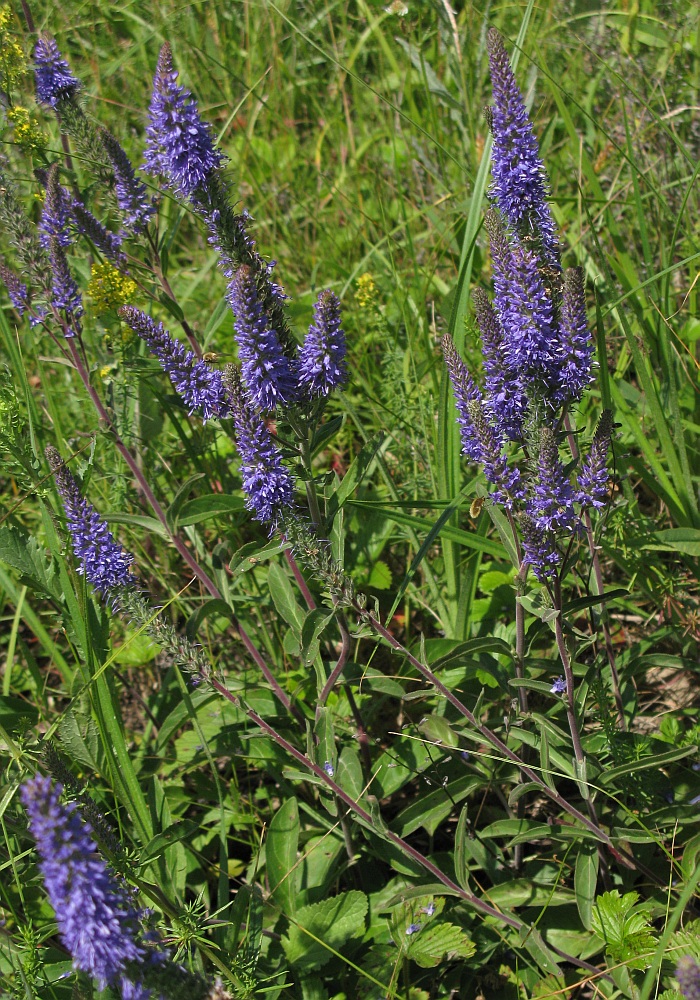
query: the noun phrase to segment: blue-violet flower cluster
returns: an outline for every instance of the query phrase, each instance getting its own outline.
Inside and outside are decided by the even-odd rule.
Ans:
[[[78,571],[103,596],[116,588],[133,585],[135,581],[130,567],[134,557],[122,548],[114,538],[107,525],[94,508],[81,494],[77,482],[66,468],[58,451],[50,445],[46,449],[46,456],[53,473],[64,508],[73,549],[78,562]]]
[[[55,108],[62,101],[72,99],[81,88],[81,84],[73,75],[67,62],[62,57],[56,41],[48,35],[42,35],[36,45],[34,54],[35,70],[36,98],[38,102]]]
[[[471,374],[448,335],[443,340],[443,351],[454,394],[463,453],[483,466],[493,502],[504,506],[520,530],[523,566],[530,565],[541,582],[554,582],[562,564],[558,541],[572,538],[579,528],[582,508],[603,506],[607,490],[607,459],[612,431],[609,415],[602,419],[588,455],[582,463],[576,483],[560,456],[562,428],[567,414],[592,381],[593,344],[586,317],[582,269],[561,270],[556,230],[547,200],[547,181],[534,132],[500,35],[493,28],[487,37],[495,106],[488,116],[494,139],[492,196],[496,205],[486,213],[485,227],[490,243],[494,288],[493,303],[480,288],[474,294],[475,315],[482,339],[483,373],[479,381]],[[515,468],[511,453],[521,447],[528,461]]]
[[[241,463],[242,486],[247,498],[246,506],[258,521],[269,523],[273,531],[284,512],[293,506],[294,484],[293,476],[283,464],[281,454],[265,424],[262,416],[242,382],[238,369],[231,365],[226,368],[225,381],[232,403],[232,411]]]
[[[119,309],[120,316],[146,343],[159,360],[182,399],[189,413],[199,412],[205,422],[214,417],[225,417],[229,409],[221,373],[189,351],[178,341],[172,338],[161,322],[157,323],[143,311],[131,306],[124,306]]]
[[[183,197],[190,197],[205,186],[212,173],[221,165],[224,156],[214,148],[211,127],[201,119],[196,104],[187,90],[177,83],[178,72],[173,68],[171,48],[166,42],[161,49],[154,79],[147,132],[147,145],[144,155],[144,168],[153,175],[163,175],[171,186]]]
[[[347,377],[347,370],[345,362],[346,346],[344,333],[341,327],[340,304],[339,300],[333,292],[327,290],[320,293],[314,308],[314,319],[299,353],[298,378],[300,394],[312,399],[327,396],[334,389],[343,385]]]
[[[119,987],[123,998],[145,1000],[152,994],[134,981],[133,970],[146,961],[147,950],[139,941],[139,916],[125,890],[116,880],[98,854],[90,826],[82,820],[74,804],[63,805],[60,800],[62,786],[38,775],[26,782],[21,788],[21,799],[29,817],[30,830],[36,842],[46,889],[55,913],[61,937],[77,969],[84,971],[97,981],[100,991],[109,986]]]

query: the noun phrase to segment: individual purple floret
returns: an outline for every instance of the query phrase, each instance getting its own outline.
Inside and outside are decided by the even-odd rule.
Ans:
[[[224,156],[214,148],[211,127],[201,120],[196,104],[188,91],[177,83],[178,72],[173,69],[171,48],[166,42],[161,49],[155,75],[149,111],[149,124],[147,130],[147,145],[144,155],[144,168],[152,174],[165,176],[170,184],[181,196],[189,198],[205,185],[210,176],[222,163]]]
[[[53,38],[44,34],[37,42],[34,53],[36,96],[39,103],[55,107],[63,100],[69,100],[74,97],[81,87],[80,81],[72,75],[69,65],[62,57],[56,42]]]
[[[293,506],[294,482],[292,475],[282,462],[281,454],[265,424],[261,414],[257,411],[241,381],[240,372],[233,366],[227,366],[225,380],[233,403],[233,416],[241,464],[242,486],[247,498],[246,507],[252,511],[256,520],[270,524],[272,532],[285,511]]]
[[[559,390],[555,397],[555,402],[561,406],[565,403],[578,401],[593,380],[592,368],[593,343],[587,320],[584,289],[583,269],[579,267],[566,269],[565,275],[559,321],[562,358],[558,373]]]
[[[685,1000],[700,1000],[700,966],[691,955],[687,955],[680,958],[676,967],[675,977],[678,982],[682,994]]]
[[[100,134],[105,150],[113,169],[115,182],[115,191],[118,207],[123,214],[122,227],[126,232],[137,235],[145,228],[155,209],[144,183],[137,178],[130,160],[116,138],[106,130],[101,130]]]
[[[299,354],[298,379],[301,395],[313,399],[327,396],[334,389],[343,385],[347,378],[347,369],[345,361],[346,349],[345,335],[341,327],[340,304],[339,300],[333,292],[327,290],[320,293],[314,308],[314,320],[310,327]]]
[[[543,257],[549,265],[559,267],[559,244],[556,233],[556,228],[547,200],[547,186],[545,169],[539,154],[538,144],[500,34],[493,27],[487,34],[487,45],[492,83],[494,104],[489,116],[493,139],[492,170],[494,181],[490,192],[507,222],[524,237],[532,233],[541,245]]]
[[[609,475],[607,469],[607,458],[611,440],[612,430],[612,415],[610,410],[604,410],[601,416],[592,441],[589,453],[582,463],[578,476],[578,490],[577,499],[583,505],[600,509],[605,506],[608,494]]]
[[[21,316],[28,309],[28,288],[9,267],[0,260],[0,278],[6,286],[11,303]]]
[[[65,337],[70,338],[80,335],[81,327],[79,320],[83,313],[82,298],[80,291],[71,273],[65,253],[57,238],[51,236],[49,247],[49,257],[52,275],[51,304],[55,309],[65,311],[66,315]]]
[[[457,351],[451,336],[446,333],[442,340],[442,348],[449,377],[452,385],[456,408],[458,414],[457,421],[460,431],[463,452],[473,461],[480,462],[482,458],[482,449],[475,431],[473,420],[469,410],[469,403],[480,400],[480,394],[464,362]]]
[[[277,406],[290,404],[297,395],[297,384],[292,366],[283,351],[277,334],[270,324],[259,299],[255,274],[250,266],[242,265],[229,283],[228,300],[235,317],[234,325],[239,351],[243,380],[255,405],[262,411],[274,411]]]
[[[550,690],[552,694],[562,694],[566,692],[566,681],[564,676],[558,676],[554,681],[552,685]]]
[[[527,506],[528,512],[538,528],[546,531],[569,532],[573,531],[576,523],[576,515],[574,509],[574,493],[559,456],[556,435],[550,428],[544,427],[540,429],[537,475],[533,496]]]
[[[29,817],[30,830],[36,842],[40,860],[39,865],[50,901],[55,913],[61,939],[73,958],[74,966],[96,980],[101,991],[110,986],[119,986],[123,997],[144,1000],[151,994],[126,974],[129,965],[144,963],[148,951],[138,942],[139,917],[125,891],[100,857],[88,823],[82,821],[75,804],[61,804],[62,785],[37,775],[22,786],[21,799]]]
[[[78,562],[78,571],[102,596],[119,587],[134,585],[135,581],[130,568],[134,557],[121,547],[95,509],[81,494],[77,482],[66,468],[58,451],[49,445],[46,449],[46,456],[55,478],[58,491],[61,497],[74,552]]]
[[[40,233],[39,240],[44,249],[49,249],[50,240],[55,237],[61,247],[68,247],[72,242],[69,227],[71,220],[71,208],[72,196],[59,182],[59,173],[57,164],[53,164],[45,175],[42,171],[39,175],[40,179],[45,182],[45,198],[39,228]]]
[[[119,309],[119,314],[125,321],[146,343],[158,359],[186,406],[189,414],[199,412],[205,422],[214,417],[224,417],[228,415],[229,409],[221,373],[191,352],[171,336],[161,323],[157,323],[143,311],[131,306],[124,306]]]

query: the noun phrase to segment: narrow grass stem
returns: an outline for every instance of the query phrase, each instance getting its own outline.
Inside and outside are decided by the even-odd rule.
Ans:
[[[124,443],[90,380],[74,339],[69,337],[68,341],[71,357],[83,383],[100,417],[113,434],[115,445],[134,475],[145,497],[158,519],[165,528],[172,543],[190,568],[213,598],[222,599],[221,593],[204,569],[200,565],[180,537],[173,533],[168,526],[166,515],[151,488],[136,460]],[[303,725],[303,719],[300,713],[291,705],[291,701],[270,670],[261,654],[248,634],[238,620],[234,618],[233,622],[246,649],[253,659],[281,704]]]
[[[583,764],[585,759],[581,744],[580,734],[575,712],[575,684],[571,662],[566,646],[562,624],[561,597],[560,587],[557,585],[555,589],[555,608],[558,613],[554,622],[557,648],[564,672],[566,688],[567,717],[576,760],[579,764]]]
[[[341,636],[342,643],[340,655],[336,664],[329,676],[318,698],[317,711],[317,718],[319,711],[326,703],[330,693],[341,675],[347,662],[349,656],[351,645],[351,638],[345,623],[344,617],[340,611],[337,615],[337,621]]]

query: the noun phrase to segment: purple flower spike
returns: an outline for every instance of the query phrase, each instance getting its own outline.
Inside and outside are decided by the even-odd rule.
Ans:
[[[482,289],[478,288],[472,294],[478,326],[481,334],[483,354],[483,365],[485,376],[485,392],[484,407],[489,417],[496,426],[502,429],[509,438],[517,440],[522,437],[524,420],[527,412],[527,399],[518,375],[504,364],[504,337],[502,328],[496,312]]]
[[[79,320],[83,313],[82,298],[80,291],[71,273],[65,253],[57,238],[50,237],[49,254],[52,276],[52,293],[51,303],[54,308],[66,312],[66,327],[65,334],[67,338],[78,336],[82,330]]]
[[[523,544],[524,556],[523,563],[531,566],[535,576],[541,583],[548,583],[555,579],[560,561],[560,556],[556,549],[553,533],[545,531],[538,527],[530,516],[523,513],[517,520],[521,531]]]
[[[40,180],[46,179],[45,183],[46,187],[44,203],[41,219],[39,225],[40,235],[39,240],[44,249],[48,249],[52,237],[56,239],[61,247],[68,247],[72,241],[69,230],[69,224],[71,220],[71,205],[72,197],[66,189],[60,185],[58,166],[54,163],[45,175],[40,173]]]
[[[475,431],[474,424],[469,408],[471,402],[480,400],[480,394],[464,362],[458,353],[452,338],[449,334],[444,334],[442,341],[442,348],[449,377],[452,385],[456,408],[458,413],[457,421],[460,431],[463,452],[473,461],[480,462],[482,458],[482,449]]]
[[[101,130],[100,134],[105,150],[113,169],[115,182],[115,192],[118,206],[123,215],[122,225],[124,230],[135,235],[142,231],[156,210],[149,196],[145,184],[136,178],[133,166],[117,139],[106,130]]]
[[[593,382],[592,369],[593,341],[587,324],[583,276],[583,268],[568,268],[564,276],[564,283],[560,314],[560,326],[563,358],[558,377],[560,389],[556,397],[556,403],[562,404],[579,400],[585,390]]]
[[[494,105],[489,116],[493,139],[492,173],[494,178],[491,193],[505,219],[523,238],[533,232],[540,242],[544,259],[552,266],[559,267],[559,244],[556,233],[556,228],[547,200],[547,185],[545,169],[539,154],[538,144],[499,31],[493,28],[488,31],[487,39]]]
[[[482,403],[479,399],[468,402],[468,410],[471,418],[475,436],[478,442],[485,475],[488,482],[497,488],[490,495],[494,502],[503,504],[507,509],[513,509],[514,501],[524,496],[520,481],[520,471],[509,466],[506,453],[502,451],[503,436],[490,424]]]
[[[72,99],[82,87],[80,81],[74,77],[67,62],[62,57],[56,42],[51,36],[43,35],[37,42],[34,55],[35,69],[36,96],[39,103],[55,107],[62,101]]]
[[[190,198],[201,188],[205,186],[209,177],[222,163],[224,156],[214,148],[211,127],[201,120],[196,104],[188,91],[177,83],[178,72],[173,68],[170,44],[164,43],[159,56],[149,110],[148,141],[144,156],[144,168],[153,175],[162,174],[181,196]]]
[[[11,303],[21,316],[28,309],[28,288],[4,262],[0,261],[0,278],[6,286]]]
[[[242,485],[247,497],[246,505],[257,520],[271,524],[271,533],[286,509],[293,507],[294,481],[288,469],[283,465],[280,452],[267,428],[261,415],[255,408],[241,380],[239,371],[233,366],[227,366],[225,381],[233,403],[233,416],[241,462]]]
[[[340,301],[332,291],[322,291],[314,308],[314,319],[300,351],[298,375],[301,393],[311,399],[327,396],[334,389],[344,384],[347,378],[347,370],[345,362],[346,346],[344,333],[341,327]]]
[[[700,967],[692,956],[687,955],[680,958],[676,968],[675,977],[678,982],[682,994],[685,1000],[700,1000]]]
[[[221,373],[189,351],[178,341],[172,338],[161,322],[157,323],[143,311],[131,306],[123,306],[118,310],[121,317],[146,343],[159,360],[182,399],[190,415],[197,410],[205,422],[214,417],[224,417],[228,415],[229,409]]]
[[[147,1000],[153,994],[137,981],[139,966],[158,964],[167,960],[165,953],[139,943],[139,914],[134,908],[124,887],[120,885],[98,853],[90,825],[82,819],[74,803],[63,805],[60,800],[63,786],[47,777],[35,776],[22,786],[20,796],[29,818],[30,831],[36,842],[40,860],[39,865],[50,901],[55,913],[61,939],[72,956],[74,967],[86,973],[96,980],[101,991],[108,986],[117,987],[125,1000]]]
[[[119,545],[103,520],[92,505],[81,494],[77,483],[71,474],[64,466],[61,456],[55,448],[47,446],[46,456],[55,478],[58,491],[61,497],[74,552],[78,562],[78,571],[102,596],[116,588],[133,585],[135,581],[130,568],[134,557]]]
[[[297,385],[292,366],[283,351],[276,332],[270,325],[259,298],[255,274],[249,266],[242,265],[229,283],[228,300],[235,317],[235,330],[241,364],[243,380],[255,405],[262,411],[274,411],[278,405],[286,405],[294,401],[297,394]]]
[[[612,412],[604,409],[595,432],[588,456],[584,460],[578,475],[578,483],[579,491],[576,499],[584,506],[590,506],[599,509],[605,506],[607,500],[609,476],[607,469],[607,457],[610,446],[612,431]]]
[[[537,479],[532,500],[528,505],[528,511],[537,527],[546,531],[561,531],[572,532],[576,524],[576,517],[573,506],[575,498],[573,490],[560,460],[555,433],[550,428],[544,427],[540,429],[540,446]]]

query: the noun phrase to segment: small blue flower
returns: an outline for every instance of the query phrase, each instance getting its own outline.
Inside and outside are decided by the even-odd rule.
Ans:
[[[498,31],[493,28],[488,31],[487,40],[494,104],[490,117],[493,139],[492,170],[494,181],[490,192],[508,223],[523,235],[533,233],[540,243],[543,256],[550,265],[559,267],[559,244],[556,233],[556,228],[547,200],[547,185],[545,169],[539,154],[538,144],[519,89],[502,39]]]
[[[147,145],[144,155],[144,168],[152,174],[165,176],[169,183],[181,196],[191,198],[204,186],[223,161],[223,155],[215,149],[210,126],[202,121],[195,102],[188,91],[177,83],[178,72],[173,68],[170,44],[164,43],[159,56],[149,111],[149,124],[147,128]]]
[[[434,902],[430,902],[427,906],[421,908],[421,911],[429,917],[434,915],[436,911],[436,907]]]
[[[36,94],[38,102],[55,108],[61,100],[69,100],[75,96],[81,87],[80,82],[72,75],[69,65],[62,57],[56,42],[53,38],[47,35],[42,35],[37,42],[34,53]]]
[[[609,478],[607,467],[607,459],[612,433],[612,413],[606,409],[601,416],[592,441],[589,453],[584,460],[578,475],[578,485],[579,489],[577,498],[581,504],[599,509],[605,506],[607,498]]]
[[[333,777],[335,772],[333,767],[330,761],[326,761],[323,766],[323,769],[329,777]]]
[[[156,324],[154,320],[141,310],[131,306],[124,306],[119,309],[119,314],[125,321],[146,343],[159,360],[182,399],[190,414],[197,411],[205,422],[214,417],[224,417],[228,415],[229,409],[221,373],[189,351],[178,341],[174,340],[161,323]]]
[[[51,779],[37,776],[24,783],[21,790],[21,799],[29,817],[30,830],[36,842],[47,892],[55,913],[60,935],[77,969],[84,971],[97,981],[100,991],[109,986],[119,987],[123,996],[146,999],[150,994],[126,975],[127,967],[145,962],[147,951],[139,942],[139,918],[125,890],[116,880],[100,857],[88,823],[82,821],[74,804],[63,805],[60,800],[62,785],[52,783]]]
[[[118,207],[123,214],[122,223],[123,229],[128,233],[136,235],[142,231],[155,211],[155,207],[144,183],[137,178],[132,164],[117,139],[106,130],[101,130],[100,134],[105,150],[113,169],[115,182],[115,191]]]
[[[340,303],[336,295],[330,291],[322,291],[314,308],[314,319],[299,353],[298,378],[301,394],[313,399],[326,396],[334,389],[343,385],[347,378],[347,370],[345,362],[346,348],[345,337],[341,326]]]
[[[685,1000],[700,1000],[700,966],[691,955],[687,955],[680,958],[676,967],[675,976]]]
[[[21,316],[27,310],[29,297],[27,285],[20,280],[19,278],[4,262],[0,261],[0,278],[5,284],[11,303]]]
[[[419,923],[411,923],[406,930],[406,936],[412,935],[420,931],[422,925]]]
[[[274,411],[278,405],[286,405],[294,401],[297,394],[297,384],[292,365],[283,351],[277,333],[271,326],[259,298],[255,272],[247,265],[242,265],[234,275],[229,285],[228,300],[235,317],[234,325],[243,380],[255,405],[262,411]]]
[[[233,404],[233,416],[241,464],[242,486],[247,498],[246,506],[258,521],[269,523],[272,531],[285,511],[293,506],[294,488],[294,477],[283,464],[281,454],[265,424],[263,419],[240,380],[240,373],[232,366],[227,367],[226,382]]]
[[[65,335],[67,339],[80,335],[81,327],[79,320],[83,313],[82,298],[80,291],[70,271],[67,258],[64,251],[56,237],[50,237],[49,256],[52,278],[51,303],[54,308],[66,313],[66,322]]]
[[[538,458],[537,477],[533,496],[527,504],[527,510],[538,528],[544,531],[564,531],[570,533],[574,530],[577,520],[574,509],[574,493],[559,456],[555,432],[544,426],[540,431],[540,449]]]
[[[564,677],[560,676],[555,679],[550,690],[552,694],[560,695],[566,692],[566,681]]]
[[[457,351],[452,338],[449,334],[444,334],[442,341],[442,348],[448,373],[452,386],[456,408],[458,413],[457,422],[459,427],[463,453],[473,461],[480,462],[482,458],[482,449],[476,433],[472,416],[470,412],[470,403],[480,400],[480,393],[468,369]]]
[[[92,505],[82,496],[74,478],[64,465],[60,455],[56,449],[50,446],[46,448],[47,459],[53,472],[65,512],[74,552],[78,562],[78,571],[102,596],[115,588],[133,585],[135,581],[130,568],[134,557],[119,545],[103,520]]]

